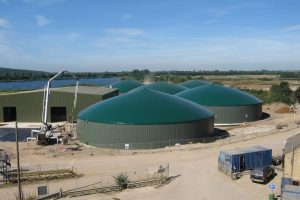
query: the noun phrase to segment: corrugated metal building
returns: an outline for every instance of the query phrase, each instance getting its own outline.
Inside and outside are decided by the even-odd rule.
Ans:
[[[131,149],[136,149],[141,148],[145,149],[150,148],[158,148],[185,142],[189,139],[198,138],[211,135],[213,131],[214,116],[210,111],[194,103],[181,98],[159,92],[142,87],[126,94],[103,101],[93,105],[78,113],[78,124],[77,128],[80,141],[97,147],[120,148],[124,149],[126,146]]]
[[[218,161],[218,169],[226,174],[231,174],[240,172],[258,167],[262,167],[271,165],[272,161],[272,149],[267,148],[260,146],[254,146],[256,147],[252,147],[239,149],[220,151]]]
[[[215,114],[215,124],[237,124],[247,122],[255,121],[261,119],[262,113],[262,104],[263,102],[259,99],[245,92],[218,84],[211,83],[213,84],[208,84],[187,90],[176,95],[185,99],[189,100],[204,106],[210,110]]]
[[[0,122],[16,121],[23,122],[41,122],[42,120],[43,99],[44,93],[44,89],[30,91],[1,95],[0,96]],[[71,120],[71,116],[72,112],[74,99],[75,87],[64,87],[62,88],[51,88],[49,99],[48,117],[49,121],[53,122]],[[76,119],[77,113],[88,106],[105,99],[118,95],[118,90],[109,88],[102,87],[84,86],[79,86],[78,93],[77,101],[77,105],[73,118]]]
[[[137,81],[131,80],[126,80],[116,83],[113,84],[109,87],[118,89],[120,94],[123,94],[128,92],[143,85],[143,83]]]
[[[186,81],[178,84],[179,85],[190,89],[193,88],[205,85],[210,83],[210,82],[202,80],[188,80],[190,81]]]

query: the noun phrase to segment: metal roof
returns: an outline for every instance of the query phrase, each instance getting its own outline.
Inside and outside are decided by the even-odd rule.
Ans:
[[[78,113],[78,118],[84,120],[103,123],[114,124],[137,124],[141,125],[160,124],[173,124],[193,122],[213,117],[213,113],[205,108],[194,103],[172,95],[166,94],[143,87],[141,87],[132,92],[119,96],[111,98],[95,104]]]
[[[179,85],[187,88],[191,88],[189,89],[194,88],[200,86],[202,86],[210,83],[210,82],[202,80],[190,80],[188,81],[177,84]]]
[[[264,151],[271,150],[271,149],[261,146],[257,145],[259,146],[248,147],[244,148],[238,148],[230,150],[221,150],[221,152],[222,152],[229,155],[237,155],[250,153]]]
[[[83,94],[100,95],[104,95],[115,91],[118,89],[112,88],[108,88],[100,86],[79,86],[78,89],[78,94]],[[69,86],[69,87],[51,88],[50,89],[51,92],[62,92],[71,93],[75,93],[75,86]],[[5,94],[3,95],[11,95],[16,94],[29,93],[42,92],[45,90],[43,89],[39,89],[37,90],[25,91],[13,93]]]
[[[154,83],[149,84],[144,86],[149,89],[154,90],[165,93],[170,94],[172,94],[173,95],[186,90],[188,88],[186,88],[182,86],[166,82],[156,82]]]
[[[133,89],[134,89],[143,85],[141,82],[130,80],[125,80],[120,82],[119,82],[111,85],[112,88],[116,88],[120,90],[118,91],[121,93],[126,93],[132,90]]]
[[[210,106],[237,106],[252,105],[261,104],[262,102],[261,100],[245,92],[218,84],[212,83],[213,84],[209,84],[190,89],[177,94],[177,96],[181,97],[199,104],[201,105]]]
[[[287,139],[284,150],[284,154],[286,154],[293,151],[293,149],[298,148],[300,145],[300,134],[296,134],[298,135],[295,135]]]

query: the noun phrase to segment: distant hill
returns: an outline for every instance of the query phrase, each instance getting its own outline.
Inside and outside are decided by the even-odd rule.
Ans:
[[[52,73],[42,71],[28,70],[22,69],[18,69],[6,68],[0,67],[0,81],[7,81],[26,80],[35,80],[48,79],[50,76],[51,78]]]
[[[20,69],[16,69],[8,68],[0,67],[0,72],[3,73],[3,72],[6,73],[25,73],[40,74],[49,74],[49,72],[40,71],[32,70]]]

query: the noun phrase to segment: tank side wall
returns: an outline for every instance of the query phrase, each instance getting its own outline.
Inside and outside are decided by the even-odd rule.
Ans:
[[[256,104],[258,105],[240,106],[222,106],[224,107],[218,106],[209,106],[205,107],[207,108],[215,114],[215,123],[218,124],[242,123],[247,122],[257,121],[257,120],[261,119],[262,115],[262,104]]]
[[[107,124],[98,123],[86,121],[78,119],[77,129],[79,138],[81,142],[86,143],[93,146],[113,148],[124,148],[124,144],[131,144],[131,146],[135,146],[136,149],[143,148],[157,148],[184,142],[186,139],[199,138],[212,135],[214,128],[213,124],[215,119],[212,117],[207,119],[196,122],[181,124],[152,125],[129,125]]]

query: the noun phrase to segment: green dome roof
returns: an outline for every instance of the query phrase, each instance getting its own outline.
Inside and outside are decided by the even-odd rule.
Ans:
[[[154,82],[156,83],[152,83],[144,86],[147,88],[153,90],[159,91],[164,93],[171,94],[173,95],[183,91],[187,89],[186,87],[185,89],[185,87],[170,83],[166,82]]]
[[[190,81],[183,82],[178,84],[178,85],[188,88],[194,88],[200,86],[207,85],[205,84],[210,84],[210,82],[199,80],[188,80]]]
[[[208,106],[239,106],[248,105],[261,104],[262,102],[261,100],[245,92],[232,88],[217,84],[209,84],[202,86],[191,89],[177,94],[177,96],[181,97],[188,100],[192,101],[201,105]]]
[[[120,82],[119,82],[111,85],[112,88],[116,88],[120,90],[118,91],[121,93],[126,93],[133,89],[134,89],[143,85],[143,84],[137,81],[129,80],[125,80]]]
[[[95,122],[113,124],[136,124],[140,125],[161,124],[172,124],[192,122],[213,117],[213,114],[205,108],[199,105],[181,98],[148,89],[144,87],[140,87],[134,92],[127,93],[127,94],[111,98],[95,104],[85,109],[78,114],[78,118],[84,120]]]

